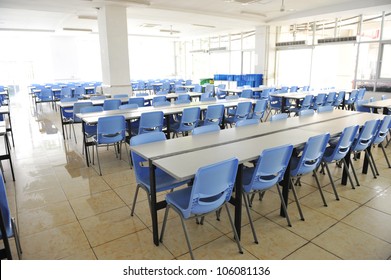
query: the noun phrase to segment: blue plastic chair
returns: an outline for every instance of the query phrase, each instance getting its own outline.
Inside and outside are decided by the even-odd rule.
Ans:
[[[354,188],[353,182],[349,173],[348,167],[346,163],[345,157],[350,151],[351,146],[353,142],[360,126],[355,125],[345,128],[339,138],[336,144],[330,143],[331,145],[326,148],[322,160],[322,167],[327,169],[326,170],[331,183],[335,196],[338,201],[339,199],[334,182],[332,178],[331,173],[329,169],[328,164],[333,162],[342,161],[344,169],[346,173],[353,188]]]
[[[331,105],[323,105],[325,106],[321,106],[317,108],[317,112],[319,113],[328,112],[332,112],[334,109],[335,108]]]
[[[126,104],[120,105],[118,109],[122,110],[129,109],[137,109],[138,107],[138,105],[136,104],[128,104],[130,103]]]
[[[236,122],[235,127],[239,127],[251,125],[257,125],[261,122],[260,121],[259,119],[242,119],[244,120],[240,120]]]
[[[139,123],[138,132],[135,134],[140,134],[153,132],[158,131],[162,131],[164,122],[164,115],[162,111],[155,111],[153,112],[145,112],[141,114]]]
[[[178,137],[178,133],[182,133],[183,136],[187,135],[189,131],[192,131],[198,124],[200,116],[200,108],[198,107],[189,107],[191,108],[186,108],[183,110],[181,118],[180,117],[180,122],[172,124],[170,128],[171,132],[173,132],[173,138]]]
[[[243,90],[240,96],[242,98],[253,98],[253,91],[250,89],[243,89]]]
[[[352,92],[350,94],[348,99],[346,100],[345,105],[346,109],[353,110],[355,109],[354,106],[355,103],[357,98],[358,92],[357,90],[352,90]]]
[[[208,106],[205,114],[203,120],[199,122],[200,127],[201,126],[217,124],[217,125],[221,126],[223,122],[224,116],[224,109],[225,111],[224,105],[220,104],[216,104],[218,105],[210,105]]]
[[[73,129],[74,138],[76,139],[75,131],[73,126],[71,125],[73,118],[73,106],[71,107],[61,107],[61,114],[63,119],[62,124],[62,128],[66,135],[67,136],[63,135],[64,137],[64,139],[68,139],[68,133],[64,126],[66,125],[70,125],[69,130],[69,134],[71,139],[71,126]],[[78,99],[76,98],[71,97],[69,98],[64,98],[59,101],[63,102],[77,102]]]
[[[270,119],[270,122],[278,121],[280,120],[284,120],[288,118],[288,114],[286,113],[280,113],[278,114],[272,115]]]
[[[161,101],[153,102],[153,107],[160,107],[171,106],[171,102],[167,100],[165,101]]]
[[[164,217],[160,239],[162,243],[167,221],[169,210],[172,209],[179,215],[191,257],[194,260],[194,256],[184,220],[192,218],[203,218],[206,214],[217,211],[224,206],[227,212],[237,245],[240,253],[244,253],[243,252],[227,203],[231,197],[233,187],[235,184],[235,179],[238,167],[238,159],[234,158],[199,168],[195,176],[193,186],[167,193],[166,197],[167,205]]]
[[[82,99],[84,94],[86,93],[85,87],[83,86],[79,86],[75,87],[74,93],[74,97],[78,99]]]
[[[121,105],[121,100],[119,99],[105,99],[103,105],[103,109],[104,111],[113,110],[118,110],[120,105]]]
[[[115,149],[116,156],[121,159],[121,151],[122,143],[125,139],[126,135],[126,124],[125,117],[121,115],[116,115],[112,116],[102,117],[98,118],[97,129],[97,133],[94,137],[94,141],[97,157],[99,168],[99,174],[102,175],[100,162],[99,158],[98,147],[101,145],[113,145]],[[125,145],[126,151],[128,147]]]
[[[62,87],[60,93],[60,99],[67,98],[71,98],[73,97],[72,90],[70,87]]]
[[[289,90],[289,92],[297,92],[298,90],[298,86],[291,86]]]
[[[90,99],[91,100],[105,100],[106,98],[106,96],[102,95],[93,95],[95,96],[91,96]]]
[[[14,238],[15,240],[16,248],[19,260],[20,258],[21,260],[22,250],[20,240],[17,229],[16,225],[15,220],[11,215],[7,197],[4,180],[3,181],[3,177],[0,173],[0,204],[2,217],[5,229],[6,235],[6,237],[2,235],[2,232],[0,232],[0,238],[4,241],[4,239],[7,238]],[[12,259],[12,255],[10,251],[9,250],[9,254]],[[6,243],[4,242],[4,248],[5,247],[6,247]],[[5,248],[5,250],[9,249],[9,248]]]
[[[298,116],[313,116],[315,112],[313,109],[303,109],[298,112]]]
[[[137,104],[139,108],[140,107],[144,107],[145,105],[145,99],[142,97],[132,97],[128,99],[128,104]],[[149,105],[149,102],[148,103]]]
[[[165,95],[160,95],[158,96],[154,96],[152,100],[152,105],[155,106],[155,103],[162,102],[168,101],[167,100],[167,99]]]
[[[372,144],[373,145],[377,145],[381,148],[386,161],[389,168],[391,168],[391,166],[387,155],[383,144],[382,144],[384,140],[385,140],[390,128],[391,124],[391,115],[386,115],[380,123],[377,131],[373,139]],[[379,173],[374,159],[371,152],[369,152],[373,165],[377,175],[379,175]]]
[[[333,106],[334,103],[336,98],[336,92],[329,92],[326,98],[324,105],[327,106]]]
[[[192,134],[193,135],[197,135],[209,133],[216,132],[220,131],[220,126],[216,124],[211,124],[209,125],[199,126],[193,129]]]
[[[336,108],[338,108],[343,105],[345,97],[345,91],[340,91],[336,97],[334,101],[333,106]]]
[[[199,93],[203,92],[202,91],[202,86],[198,84],[195,84],[194,86],[194,90],[192,91]]]
[[[376,175],[371,161],[370,161],[368,149],[372,143],[377,131],[379,126],[380,120],[369,120],[371,121],[366,121],[364,125],[361,129],[358,136],[357,137],[354,141],[351,149],[354,155],[355,155],[363,151],[373,174],[374,178],[376,178]],[[352,160],[350,159],[349,158],[349,162],[352,168],[351,168],[356,181],[357,186],[359,186],[360,185],[354,168],[352,164]]]
[[[131,156],[133,164],[133,167],[137,185],[135,195],[133,201],[131,212],[131,216],[135,215],[134,214],[136,204],[139,190],[141,188],[146,191],[148,199],[149,205],[151,205],[150,196],[150,190],[151,186],[150,181],[150,167],[145,165],[145,159],[133,151],[131,151]],[[156,193],[160,192],[170,190],[188,183],[188,181],[180,181],[171,176],[160,169],[156,167],[155,171],[156,185]],[[131,147],[144,144],[163,141],[166,141],[166,135],[162,132],[156,131],[151,133],[136,135],[130,139],[130,145]]]
[[[291,163],[291,171],[290,169],[292,191],[298,208],[301,219],[304,220],[304,216],[302,212],[299,200],[295,189],[295,185],[293,181],[294,177],[299,178],[302,176],[312,172],[315,178],[317,186],[321,196],[324,206],[327,206],[327,204],[323,194],[322,189],[319,182],[318,177],[315,171],[321,163],[325,149],[330,137],[329,133],[325,133],[317,136],[310,137],[305,145],[301,155],[296,156],[292,156]]]
[[[233,123],[234,125],[238,120],[246,119],[249,115],[252,107],[252,103],[250,102],[244,101],[246,102],[240,102],[238,103],[235,111],[235,115],[233,117],[229,117],[225,118],[225,122],[226,128],[229,123],[232,128]]]
[[[284,200],[280,189],[278,183],[282,181],[291,157],[293,149],[293,145],[285,145],[277,147],[264,150],[259,157],[254,167],[247,168],[243,169],[242,179],[243,187],[243,198],[250,223],[254,239],[254,242],[258,244],[257,236],[254,227],[249,207],[251,205],[250,196],[254,196],[258,192],[263,199],[264,192],[276,186],[280,197],[282,206],[289,226],[291,226],[291,224]]]
[[[356,111],[363,112],[371,113],[371,109],[372,108],[368,107],[362,105],[367,104],[371,101],[367,99],[365,100],[357,100],[355,103],[355,107]]]
[[[265,99],[259,99],[261,100],[257,100],[256,104],[255,104],[253,112],[250,114],[249,118],[256,119],[262,121],[263,118],[267,108],[267,100]]]
[[[324,105],[326,100],[327,96],[325,93],[322,93],[318,94],[318,95],[314,97],[312,108],[316,110],[317,110],[317,108]]]
[[[42,103],[52,103],[53,106],[53,104],[54,96],[52,90],[49,88],[42,87],[39,92],[36,93],[36,100],[35,98],[36,110],[37,108],[37,103],[41,103],[41,111],[42,109]]]
[[[83,145],[91,146],[88,144],[93,142],[88,140],[91,139],[97,134],[97,124],[91,124],[83,123],[84,133],[84,138],[82,150],[82,153],[84,153],[84,150],[85,146]],[[88,107],[84,107],[80,108],[80,113],[84,114],[88,113],[103,112],[103,107],[101,106],[86,106]],[[93,161],[94,159],[94,148],[93,150]],[[90,155],[88,158],[91,159]],[[89,151],[89,150],[90,149],[86,150]]]
[[[307,95],[306,95],[303,100],[298,107],[292,107],[288,109],[290,113],[292,112],[296,114],[294,115],[299,115],[299,111],[304,110],[310,109],[312,106],[313,99],[313,95],[309,95],[311,94]]]

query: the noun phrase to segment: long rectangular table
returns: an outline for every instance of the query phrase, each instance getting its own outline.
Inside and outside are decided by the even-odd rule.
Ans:
[[[262,123],[258,125],[223,130],[217,133],[184,137],[162,142],[154,143],[131,147],[131,150],[139,154],[149,162],[151,183],[151,208],[153,227],[153,242],[158,245],[157,211],[165,207],[165,201],[157,203],[154,171],[157,166],[176,178],[182,180],[192,178],[199,167],[235,156],[239,158],[241,163],[256,159],[262,150],[267,148],[290,143],[296,146],[305,143],[309,137],[320,134],[316,129],[308,128],[319,124],[325,127],[333,127],[344,119],[345,127],[357,122],[361,124],[368,118],[373,118],[367,114],[349,111],[335,110],[337,111],[318,114],[307,117],[297,117],[271,123]],[[231,201],[235,206],[235,225],[240,237],[241,215],[241,173],[239,168],[235,196]],[[284,180],[283,190],[284,200],[288,200],[289,180],[289,171],[287,176]],[[329,133],[335,134],[342,131],[342,126]]]
[[[383,109],[383,113],[384,115],[388,115],[391,109],[391,99],[384,99],[386,100],[382,100],[366,103],[367,104],[362,104],[362,106],[371,108],[375,111],[373,112],[377,114],[379,109]]]

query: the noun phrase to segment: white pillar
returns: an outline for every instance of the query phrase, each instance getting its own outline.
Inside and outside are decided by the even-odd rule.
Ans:
[[[101,54],[102,70],[102,87],[103,93],[114,95],[117,94],[132,93],[130,82],[129,57],[128,50],[128,41],[127,22],[126,7],[122,6],[103,6],[98,13],[98,23]]]
[[[254,73],[259,74],[263,74],[263,84],[266,84],[267,80],[267,75],[268,59],[267,55],[268,45],[268,40],[269,36],[268,31],[268,26],[257,26],[255,29],[255,54]]]

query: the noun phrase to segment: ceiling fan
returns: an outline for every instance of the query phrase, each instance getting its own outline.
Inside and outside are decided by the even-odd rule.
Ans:
[[[279,11],[280,12],[289,12],[296,11],[296,9],[286,9],[285,4],[285,0],[281,0],[281,5]]]

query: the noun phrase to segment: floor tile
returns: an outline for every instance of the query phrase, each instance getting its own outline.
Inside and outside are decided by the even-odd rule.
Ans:
[[[309,242],[285,258],[287,260],[338,260],[340,259],[336,256],[314,244],[310,242]]]

